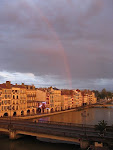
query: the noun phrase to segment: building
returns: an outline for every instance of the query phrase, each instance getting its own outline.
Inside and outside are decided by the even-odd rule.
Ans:
[[[27,115],[33,115],[37,113],[37,109],[38,105],[36,94],[36,90],[34,85],[26,85],[22,84],[22,86],[26,88],[27,102]]]
[[[34,85],[24,85],[23,83],[20,85],[14,84],[16,85],[11,84],[10,81],[6,81],[6,83],[0,84],[0,115],[1,117],[6,116],[17,116],[32,115],[42,113],[47,113],[60,111],[83,106],[86,105],[88,105],[96,103],[97,100],[95,96],[94,92],[93,92],[89,90],[80,91],[79,89],[75,90],[70,90],[64,89],[66,90],[60,90],[56,88],[51,87],[47,88],[42,88],[36,89]]]
[[[48,92],[49,98],[48,96],[49,100],[49,104],[50,108],[49,106],[50,112],[59,111],[61,110],[61,90],[58,90],[60,89],[50,87],[49,89],[48,87]]]
[[[83,100],[83,105],[88,105],[93,104],[97,102],[97,98],[95,97],[95,93],[89,90],[84,90],[83,92],[82,90]]]
[[[38,106],[37,111],[40,113],[46,113],[47,111],[46,106],[47,108],[46,97],[46,91],[45,90],[41,90],[37,89],[36,91],[36,95]]]
[[[72,96],[70,95],[63,95],[62,93],[61,98],[61,110],[65,110],[73,108],[72,107]]]
[[[80,90],[78,89],[76,90],[74,90],[74,94],[73,99],[74,103],[74,107],[81,107],[83,104],[83,96]]]
[[[18,84],[14,85],[11,85],[11,115],[13,116],[17,116],[26,115],[27,103],[26,88],[25,88],[20,85],[16,85]]]
[[[6,81],[6,83],[0,84],[1,101],[1,107],[0,116],[17,116],[26,115],[27,104],[26,89],[20,85],[13,85],[9,82],[11,81]]]
[[[0,99],[1,103],[0,101],[1,106],[0,107],[1,107],[0,112],[0,116],[7,116],[11,115],[10,108],[11,108],[12,98],[12,93],[11,95],[12,92],[11,87],[9,82],[7,82],[3,84],[0,84]]]

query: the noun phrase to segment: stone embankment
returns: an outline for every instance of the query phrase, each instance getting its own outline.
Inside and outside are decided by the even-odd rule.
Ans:
[[[70,109],[72,110],[68,110],[56,112],[44,114],[40,114],[29,116],[24,116],[18,117],[14,117],[12,118],[19,119],[32,119],[45,117],[55,115],[69,112],[76,111],[78,109]]]
[[[84,106],[86,107],[80,107],[68,110],[60,111],[51,113],[43,114],[39,114],[30,116],[26,116],[14,117],[16,119],[32,119],[45,117],[59,114],[70,112],[74,111],[78,111],[83,110],[89,108],[89,106]]]
[[[32,119],[45,117],[59,114],[66,113],[74,111],[79,111],[92,107],[90,106],[91,107],[87,106],[83,106],[85,107],[80,107],[68,110],[60,111],[51,113],[39,114],[34,115],[22,116],[15,117],[11,117],[11,120],[28,120]],[[5,120],[9,118],[10,120],[10,117],[5,117],[1,118],[1,119]]]

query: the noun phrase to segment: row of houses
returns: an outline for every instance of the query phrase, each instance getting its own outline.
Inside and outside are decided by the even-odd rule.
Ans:
[[[6,116],[18,116],[29,115],[33,115],[41,113],[48,113],[53,112],[70,109],[78,107],[85,105],[88,105],[96,103],[96,99],[95,94],[91,91],[87,90],[81,91],[77,89],[78,90],[60,90],[56,88],[48,87],[50,88],[35,88],[35,86],[33,85],[26,85],[22,83],[21,85],[15,84],[14,86],[10,81],[6,81],[6,83],[0,84],[0,115],[1,117]]]

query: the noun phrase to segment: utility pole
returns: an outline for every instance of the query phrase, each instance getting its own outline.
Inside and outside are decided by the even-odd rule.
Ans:
[[[11,104],[10,106],[10,127],[11,125]]]
[[[86,137],[86,117],[90,116],[89,115],[89,112],[88,114],[85,110],[82,114],[81,112],[81,115],[84,121],[83,120],[84,128],[84,134]]]

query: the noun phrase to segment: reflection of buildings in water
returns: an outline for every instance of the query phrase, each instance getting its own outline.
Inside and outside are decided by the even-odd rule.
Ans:
[[[14,141],[10,141],[10,146],[9,144],[10,150],[15,150],[16,149],[15,145],[16,146]]]
[[[93,108],[88,109],[86,110],[89,115],[90,116],[86,117],[86,124],[93,125],[97,124],[98,122],[99,121],[104,120],[108,122],[108,124],[111,124],[109,125],[113,124],[112,119],[111,119],[113,116],[113,109]],[[81,115],[81,114],[84,110],[82,111],[75,111],[61,114],[50,116],[42,118],[43,119],[46,121],[51,121],[62,122],[73,123],[82,124],[83,122]]]
[[[89,113],[89,115],[90,116],[86,117],[86,124],[91,124],[92,120],[96,119],[95,118],[95,113],[91,110],[93,109],[89,109],[88,108],[87,113]]]
[[[111,113],[109,109],[107,116],[108,116],[108,123],[111,119]]]

